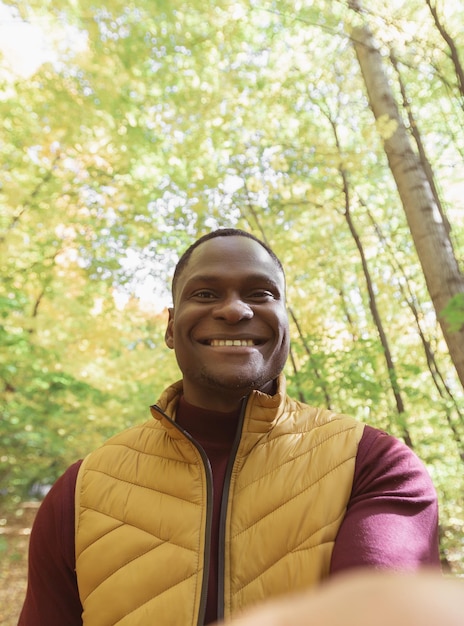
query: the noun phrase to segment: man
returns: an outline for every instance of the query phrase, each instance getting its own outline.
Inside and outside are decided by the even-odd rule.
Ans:
[[[285,300],[285,276],[279,260],[267,246],[244,231],[225,229],[212,232],[194,243],[179,260],[173,279],[173,307],[169,312],[165,344],[175,352],[183,380],[168,388],[152,408],[152,420],[123,432],[71,468],[58,480],[39,509],[31,538],[28,590],[18,626],[41,626],[48,624],[98,626],[122,625],[195,626],[227,618],[267,598],[310,587],[334,573],[360,566],[414,571],[424,565],[438,565],[436,493],[422,464],[404,444],[347,416],[301,404],[287,396],[282,371],[289,351],[289,331]]]

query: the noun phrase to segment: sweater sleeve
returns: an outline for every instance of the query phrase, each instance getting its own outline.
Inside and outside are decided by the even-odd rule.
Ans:
[[[425,467],[415,454],[402,441],[366,425],[357,454],[352,492],[345,516],[336,539],[331,562],[331,573],[362,566],[370,566],[378,569],[415,570],[423,566],[439,566],[438,533],[438,509],[436,492]]]
[[[26,596],[17,626],[44,626],[44,624],[66,626],[82,626],[82,608],[78,592],[75,570],[74,533],[74,499],[76,478],[81,461],[73,465],[59,478],[45,498],[38,511],[32,529],[29,546],[28,581]]]

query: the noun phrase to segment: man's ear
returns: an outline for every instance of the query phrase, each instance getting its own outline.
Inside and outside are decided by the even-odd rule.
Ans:
[[[165,334],[165,342],[168,348],[173,349],[174,347],[173,327],[174,321],[174,308],[168,308],[168,322]]]

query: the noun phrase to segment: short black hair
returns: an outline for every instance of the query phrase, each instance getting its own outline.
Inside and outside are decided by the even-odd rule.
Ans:
[[[206,241],[219,237],[226,237],[235,236],[248,238],[253,240],[259,244],[265,249],[284,276],[285,274],[281,261],[269,246],[261,240],[249,232],[240,229],[232,228],[222,228],[209,232],[198,239],[188,248],[187,248],[180,258],[175,268],[172,283],[172,294],[174,299],[174,297],[176,286],[180,276],[186,267],[191,256],[194,250]]]

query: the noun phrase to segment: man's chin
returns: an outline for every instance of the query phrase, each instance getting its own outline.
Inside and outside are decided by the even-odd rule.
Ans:
[[[272,391],[273,385],[273,380],[263,379],[256,377],[243,375],[243,373],[239,373],[235,375],[220,376],[218,375],[203,375],[204,382],[213,390],[217,391],[241,393],[243,396],[247,395],[254,390],[260,390],[264,391],[268,389]]]

